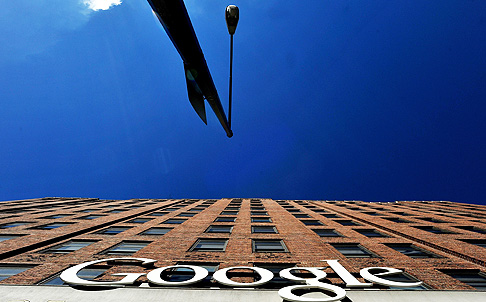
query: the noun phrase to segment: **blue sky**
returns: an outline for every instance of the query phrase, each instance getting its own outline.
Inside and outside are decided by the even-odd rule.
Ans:
[[[204,125],[192,108],[187,98],[182,61],[145,0],[17,0],[0,2],[0,200],[61,196],[99,197],[107,199],[261,197],[280,199],[360,200],[371,201],[416,200],[446,200],[486,204],[486,102],[486,1],[422,1],[362,1],[356,0],[256,1],[185,0],[186,5],[224,107],[228,106],[229,38],[224,19],[224,8],[231,3],[240,7],[240,21],[235,37],[232,138],[228,139],[213,113],[208,111],[208,126]]]

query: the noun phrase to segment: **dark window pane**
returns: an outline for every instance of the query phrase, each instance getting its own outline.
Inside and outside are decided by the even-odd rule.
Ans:
[[[389,247],[403,254],[412,258],[429,258],[438,257],[438,256],[430,252],[421,249],[411,244],[385,244]]]
[[[431,233],[438,234],[454,234],[454,232],[437,228],[432,226],[414,226],[415,228],[423,230]]]
[[[307,214],[293,214],[294,217],[299,218],[310,218],[312,217]]]
[[[334,230],[332,229],[313,229],[313,231],[317,234],[322,237],[340,237],[343,235],[341,235]]]
[[[31,223],[29,222],[12,222],[14,223],[9,223],[1,225],[0,228],[3,229],[16,227],[26,225]]]
[[[212,225],[211,227],[210,225],[206,231],[206,232],[211,233],[231,233],[233,226],[225,225]]]
[[[254,216],[265,216],[269,214],[265,211],[251,211],[251,215]]]
[[[443,272],[448,275],[479,290],[486,290],[486,278],[485,274],[482,273],[477,270],[444,270]]]
[[[272,222],[271,218],[263,217],[252,217],[251,220],[251,222],[260,223]]]
[[[22,236],[24,235],[0,235],[0,242],[8,240],[17,238]]]
[[[14,275],[18,274],[27,270],[33,267],[34,266],[29,266],[17,265],[13,266],[1,265],[0,268],[0,281],[1,281],[10,277]]]
[[[215,220],[215,222],[234,222],[236,218],[237,217],[217,217]]]
[[[388,237],[388,236],[381,233],[375,230],[371,229],[355,229],[355,231],[365,236],[370,237]]]
[[[152,220],[151,218],[135,218],[137,219],[133,219],[127,222],[131,223],[138,223],[142,224]]]
[[[153,227],[139,234],[144,235],[163,235],[169,232],[173,228],[154,227]]]
[[[65,243],[58,245],[57,245],[46,250],[43,252],[52,253],[69,253],[78,250],[91,244],[97,242],[95,241],[80,241],[72,240]]]
[[[256,252],[286,252],[287,250],[282,240],[266,240],[254,239],[253,242],[253,251]]]
[[[105,251],[104,254],[113,255],[130,255],[138,251],[143,248],[149,244],[149,242],[123,242]]]
[[[251,229],[252,229],[252,233],[277,233],[277,231],[275,227],[271,226],[252,226]]]
[[[359,223],[349,220],[334,220],[344,226],[347,226],[360,225]]]
[[[239,213],[236,211],[222,211],[220,215],[226,215],[235,216]]]
[[[323,225],[323,223],[317,220],[302,220],[300,221],[306,225]]]
[[[49,224],[35,227],[32,229],[46,229],[44,230],[54,229],[69,225],[70,223],[51,223],[53,224]]]
[[[199,239],[193,246],[190,251],[224,251],[228,240],[226,239]]]
[[[111,227],[104,229],[96,233],[100,234],[104,234],[113,235],[120,233],[129,229],[131,228],[129,227]]]
[[[163,222],[165,224],[181,224],[185,222],[186,221],[188,220],[184,219],[178,219],[172,218],[174,219],[169,219]]]
[[[372,257],[373,255],[358,244],[331,244],[332,246],[345,256],[351,258],[355,258]]]

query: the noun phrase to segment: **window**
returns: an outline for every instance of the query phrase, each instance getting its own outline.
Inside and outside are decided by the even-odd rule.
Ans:
[[[412,258],[429,258],[440,257],[432,253],[419,248],[411,244],[385,244],[389,247],[403,254]]]
[[[139,234],[142,235],[163,235],[169,232],[173,228],[154,227],[152,228],[150,228],[145,231]]]
[[[14,223],[9,223],[1,225],[0,228],[3,229],[16,227],[26,225],[30,223],[31,222],[12,222]]]
[[[107,213],[110,213],[115,214],[116,213],[120,213],[125,211],[127,210],[118,209],[114,209],[116,210],[112,210]]]
[[[265,209],[262,205],[262,207],[251,206],[250,210],[253,211],[265,211]]]
[[[293,214],[294,217],[299,218],[310,218],[312,217],[307,214]]]
[[[335,231],[336,230],[330,229],[312,229],[315,233],[321,237],[341,237],[343,236]]]
[[[215,222],[234,222],[236,218],[237,217],[217,217],[215,220]]]
[[[138,223],[142,224],[148,222],[152,220],[151,218],[135,218],[137,219],[133,219],[129,221],[127,222],[129,223]]]
[[[453,227],[457,228],[478,233],[482,234],[486,234],[486,230],[474,227],[475,226],[455,226]]]
[[[351,226],[362,225],[358,223],[350,220],[334,220],[344,226]]]
[[[252,241],[253,251],[256,252],[286,252],[288,251],[285,245],[282,240],[267,240],[253,239]]]
[[[323,214],[321,215],[327,218],[339,218],[341,217],[336,214],[335,214],[329,213],[331,214]]]
[[[486,248],[486,240],[476,239],[464,239],[460,241],[462,241],[471,244],[481,247]],[[1,236],[0,239],[1,241]]]
[[[228,240],[226,239],[200,239],[196,241],[196,243],[191,247],[190,251],[195,251],[214,252],[225,251],[225,248]]]
[[[315,225],[323,225],[323,223],[317,220],[299,220],[306,225],[310,226]]]
[[[57,219],[64,218],[72,215],[68,214],[57,214],[59,215],[54,215],[43,217],[41,218],[44,219]]]
[[[85,209],[87,210],[82,210],[78,212],[87,213],[97,211],[97,209]]]
[[[0,235],[0,242],[8,240],[17,238],[22,236],[24,235]]]
[[[225,208],[225,210],[232,211],[238,211],[240,208],[241,207],[229,206]]]
[[[149,242],[133,242],[125,241],[103,252],[103,254],[112,255],[130,255],[134,253],[135,253],[149,244]]]
[[[365,236],[370,237],[390,237],[377,231],[373,229],[353,229],[357,232]]]
[[[46,230],[59,228],[70,224],[72,223],[54,223],[50,224],[40,226],[34,227],[32,228],[34,229],[42,229]]]
[[[263,217],[252,217],[251,220],[251,222],[258,223],[263,223],[272,222],[271,218]]]
[[[89,215],[87,216],[80,217],[77,219],[84,219],[89,220],[96,219],[101,217],[105,217],[102,215]]]
[[[97,242],[95,241],[80,241],[72,240],[65,243],[60,244],[43,251],[43,252],[48,253],[62,253],[62,254],[71,252],[76,251],[91,244]]]
[[[24,265],[20,266],[14,265],[16,266],[0,265],[0,281],[4,280],[12,276],[23,272],[33,267],[34,266],[30,266]]]
[[[77,273],[77,276],[85,280],[92,280],[104,273],[107,270],[104,268],[85,268],[83,269]],[[40,282],[40,285],[66,285],[63,280],[58,276],[61,274],[57,274],[53,276],[44,281]]]
[[[181,219],[171,218],[173,219],[169,219],[163,222],[165,224],[181,224],[185,222],[187,220],[185,219]]]
[[[414,226],[415,228],[423,230],[431,233],[438,234],[454,234],[454,232],[437,228],[432,226]]]
[[[382,218],[396,223],[409,223],[410,221],[396,217],[384,217]]]
[[[227,215],[234,216],[238,214],[238,211],[222,211],[220,215]]]
[[[333,247],[345,256],[349,258],[358,258],[373,257],[374,255],[360,245],[358,244],[353,243],[349,244],[331,244]]]
[[[251,227],[252,233],[278,233],[276,228],[273,226],[253,226]]]
[[[192,208],[187,211],[194,212],[199,212],[203,211],[203,209],[193,208]]]
[[[442,270],[442,272],[466,284],[479,290],[486,290],[486,274],[483,273],[478,270]]]
[[[371,211],[369,212],[362,212],[365,214],[373,216],[379,216],[382,214],[375,212]]]
[[[254,216],[265,216],[269,214],[265,211],[251,211],[251,215]]]
[[[192,217],[196,215],[198,213],[194,213],[184,212],[186,213],[181,213],[176,216],[180,217]]]
[[[207,228],[205,232],[210,233],[231,233],[233,226],[229,225],[212,225]]]
[[[131,228],[129,227],[111,227],[107,228],[97,232],[97,234],[102,234],[113,235],[118,234]]]
[[[163,216],[169,213],[167,212],[155,212],[148,215],[153,216]]]

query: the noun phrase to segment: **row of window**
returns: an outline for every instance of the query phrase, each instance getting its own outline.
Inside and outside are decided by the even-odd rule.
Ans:
[[[350,258],[377,257],[377,255],[371,252],[359,244],[355,243],[331,243],[332,246],[343,255]],[[202,238],[197,240],[188,251],[213,252],[224,252],[229,239]],[[289,252],[283,241],[279,239],[252,239],[252,248],[253,252]],[[414,258],[430,258],[441,257],[433,253],[417,247],[412,244],[401,244],[389,243],[385,245],[407,256]],[[123,241],[119,244],[101,253],[103,254],[112,255],[126,255],[135,253],[150,243],[150,242]],[[96,241],[86,241],[72,240],[65,243],[55,246],[44,251],[50,253],[69,253],[78,250],[95,242]],[[170,231],[170,229],[161,229],[162,233]]]

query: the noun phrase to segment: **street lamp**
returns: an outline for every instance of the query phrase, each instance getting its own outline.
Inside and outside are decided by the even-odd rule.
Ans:
[[[229,106],[228,119],[229,129],[231,129],[231,123],[232,101],[232,76],[233,54],[233,36],[236,30],[239,18],[239,10],[237,6],[233,5],[230,5],[226,7],[225,13],[225,17],[228,30],[230,37],[230,65],[229,88]]]

